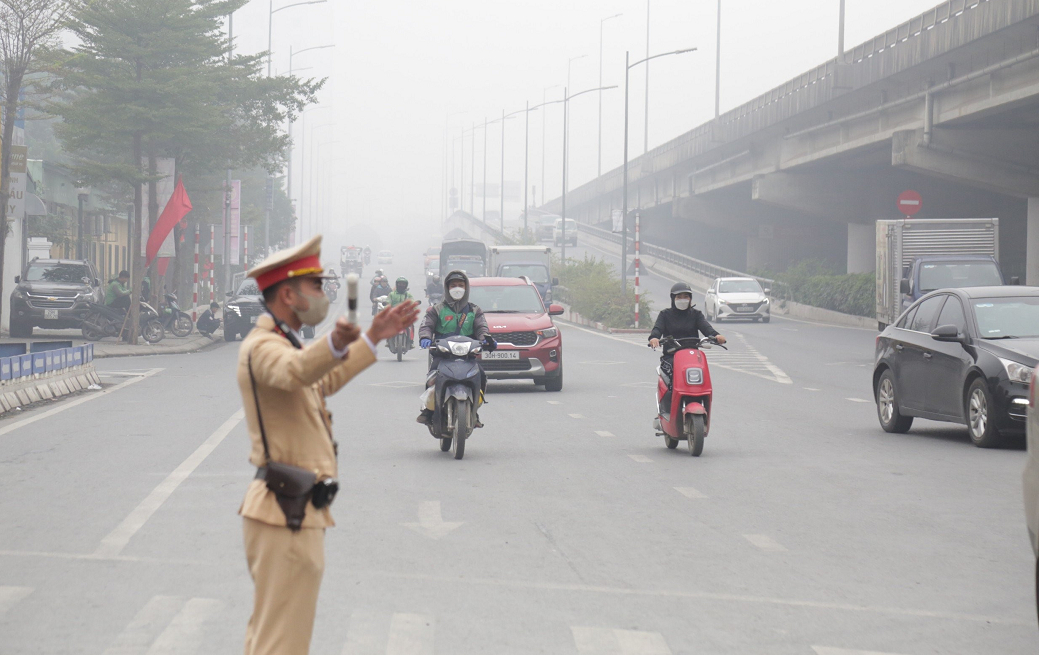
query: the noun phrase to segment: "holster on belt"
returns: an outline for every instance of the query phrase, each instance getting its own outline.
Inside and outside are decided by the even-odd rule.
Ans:
[[[268,461],[267,465],[258,469],[256,478],[265,480],[267,488],[275,494],[276,500],[286,518],[287,525],[291,530],[296,531],[300,529],[305,515],[306,508],[317,480],[314,472],[303,468],[272,461]]]

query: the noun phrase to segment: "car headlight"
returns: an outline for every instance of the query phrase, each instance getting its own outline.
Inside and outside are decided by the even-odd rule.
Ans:
[[[16,287],[13,292],[13,297],[24,300],[26,296],[24,291]]]
[[[239,306],[235,305],[230,305],[230,304],[226,306],[226,309],[231,311],[238,315],[239,316],[241,316],[241,311]]]
[[[770,301],[768,297],[764,297],[763,302],[763,304],[767,305],[771,302]]]
[[[554,337],[558,335],[558,329],[554,328],[555,327],[537,331],[537,334],[546,339]]]
[[[1003,365],[1007,373],[1009,379],[1013,382],[1017,382],[1025,384],[1029,384],[1033,373],[1033,368],[1016,362],[1000,358],[1000,361]]]
[[[719,299],[718,298],[717,303],[720,305],[726,305],[728,304],[727,301]]]
[[[451,353],[455,356],[464,356],[468,354],[470,349],[470,343],[466,342],[450,342],[450,349]]]
[[[686,370],[686,378],[687,384],[694,385],[702,384],[703,380],[703,370],[700,368],[690,368]]]

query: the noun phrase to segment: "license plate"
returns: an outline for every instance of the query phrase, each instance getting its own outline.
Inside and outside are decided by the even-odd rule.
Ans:
[[[253,316],[251,317],[250,318],[250,322],[251,324],[255,324],[258,317],[257,316]]]
[[[747,305],[739,305],[741,306],[737,306],[737,311],[742,312],[750,312],[754,311],[754,307]]]
[[[519,351],[511,350],[501,350],[503,351],[486,352],[482,353],[482,359],[487,360],[518,360],[520,355]]]
[[[54,309],[44,309],[44,320],[58,320],[59,316],[58,310]]]

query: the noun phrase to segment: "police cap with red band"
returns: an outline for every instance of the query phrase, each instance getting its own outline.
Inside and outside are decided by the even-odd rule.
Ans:
[[[315,277],[322,278],[326,277],[320,259],[322,235],[316,235],[309,240],[296,247],[280,251],[275,253],[249,271],[248,276],[255,279],[261,291],[285,280],[303,277]]]

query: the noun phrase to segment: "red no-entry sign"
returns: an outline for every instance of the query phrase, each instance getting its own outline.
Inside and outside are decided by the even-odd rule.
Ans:
[[[919,212],[922,206],[922,200],[921,196],[918,192],[911,190],[906,190],[899,195],[897,199],[897,205],[900,213],[908,217],[912,216]]]

